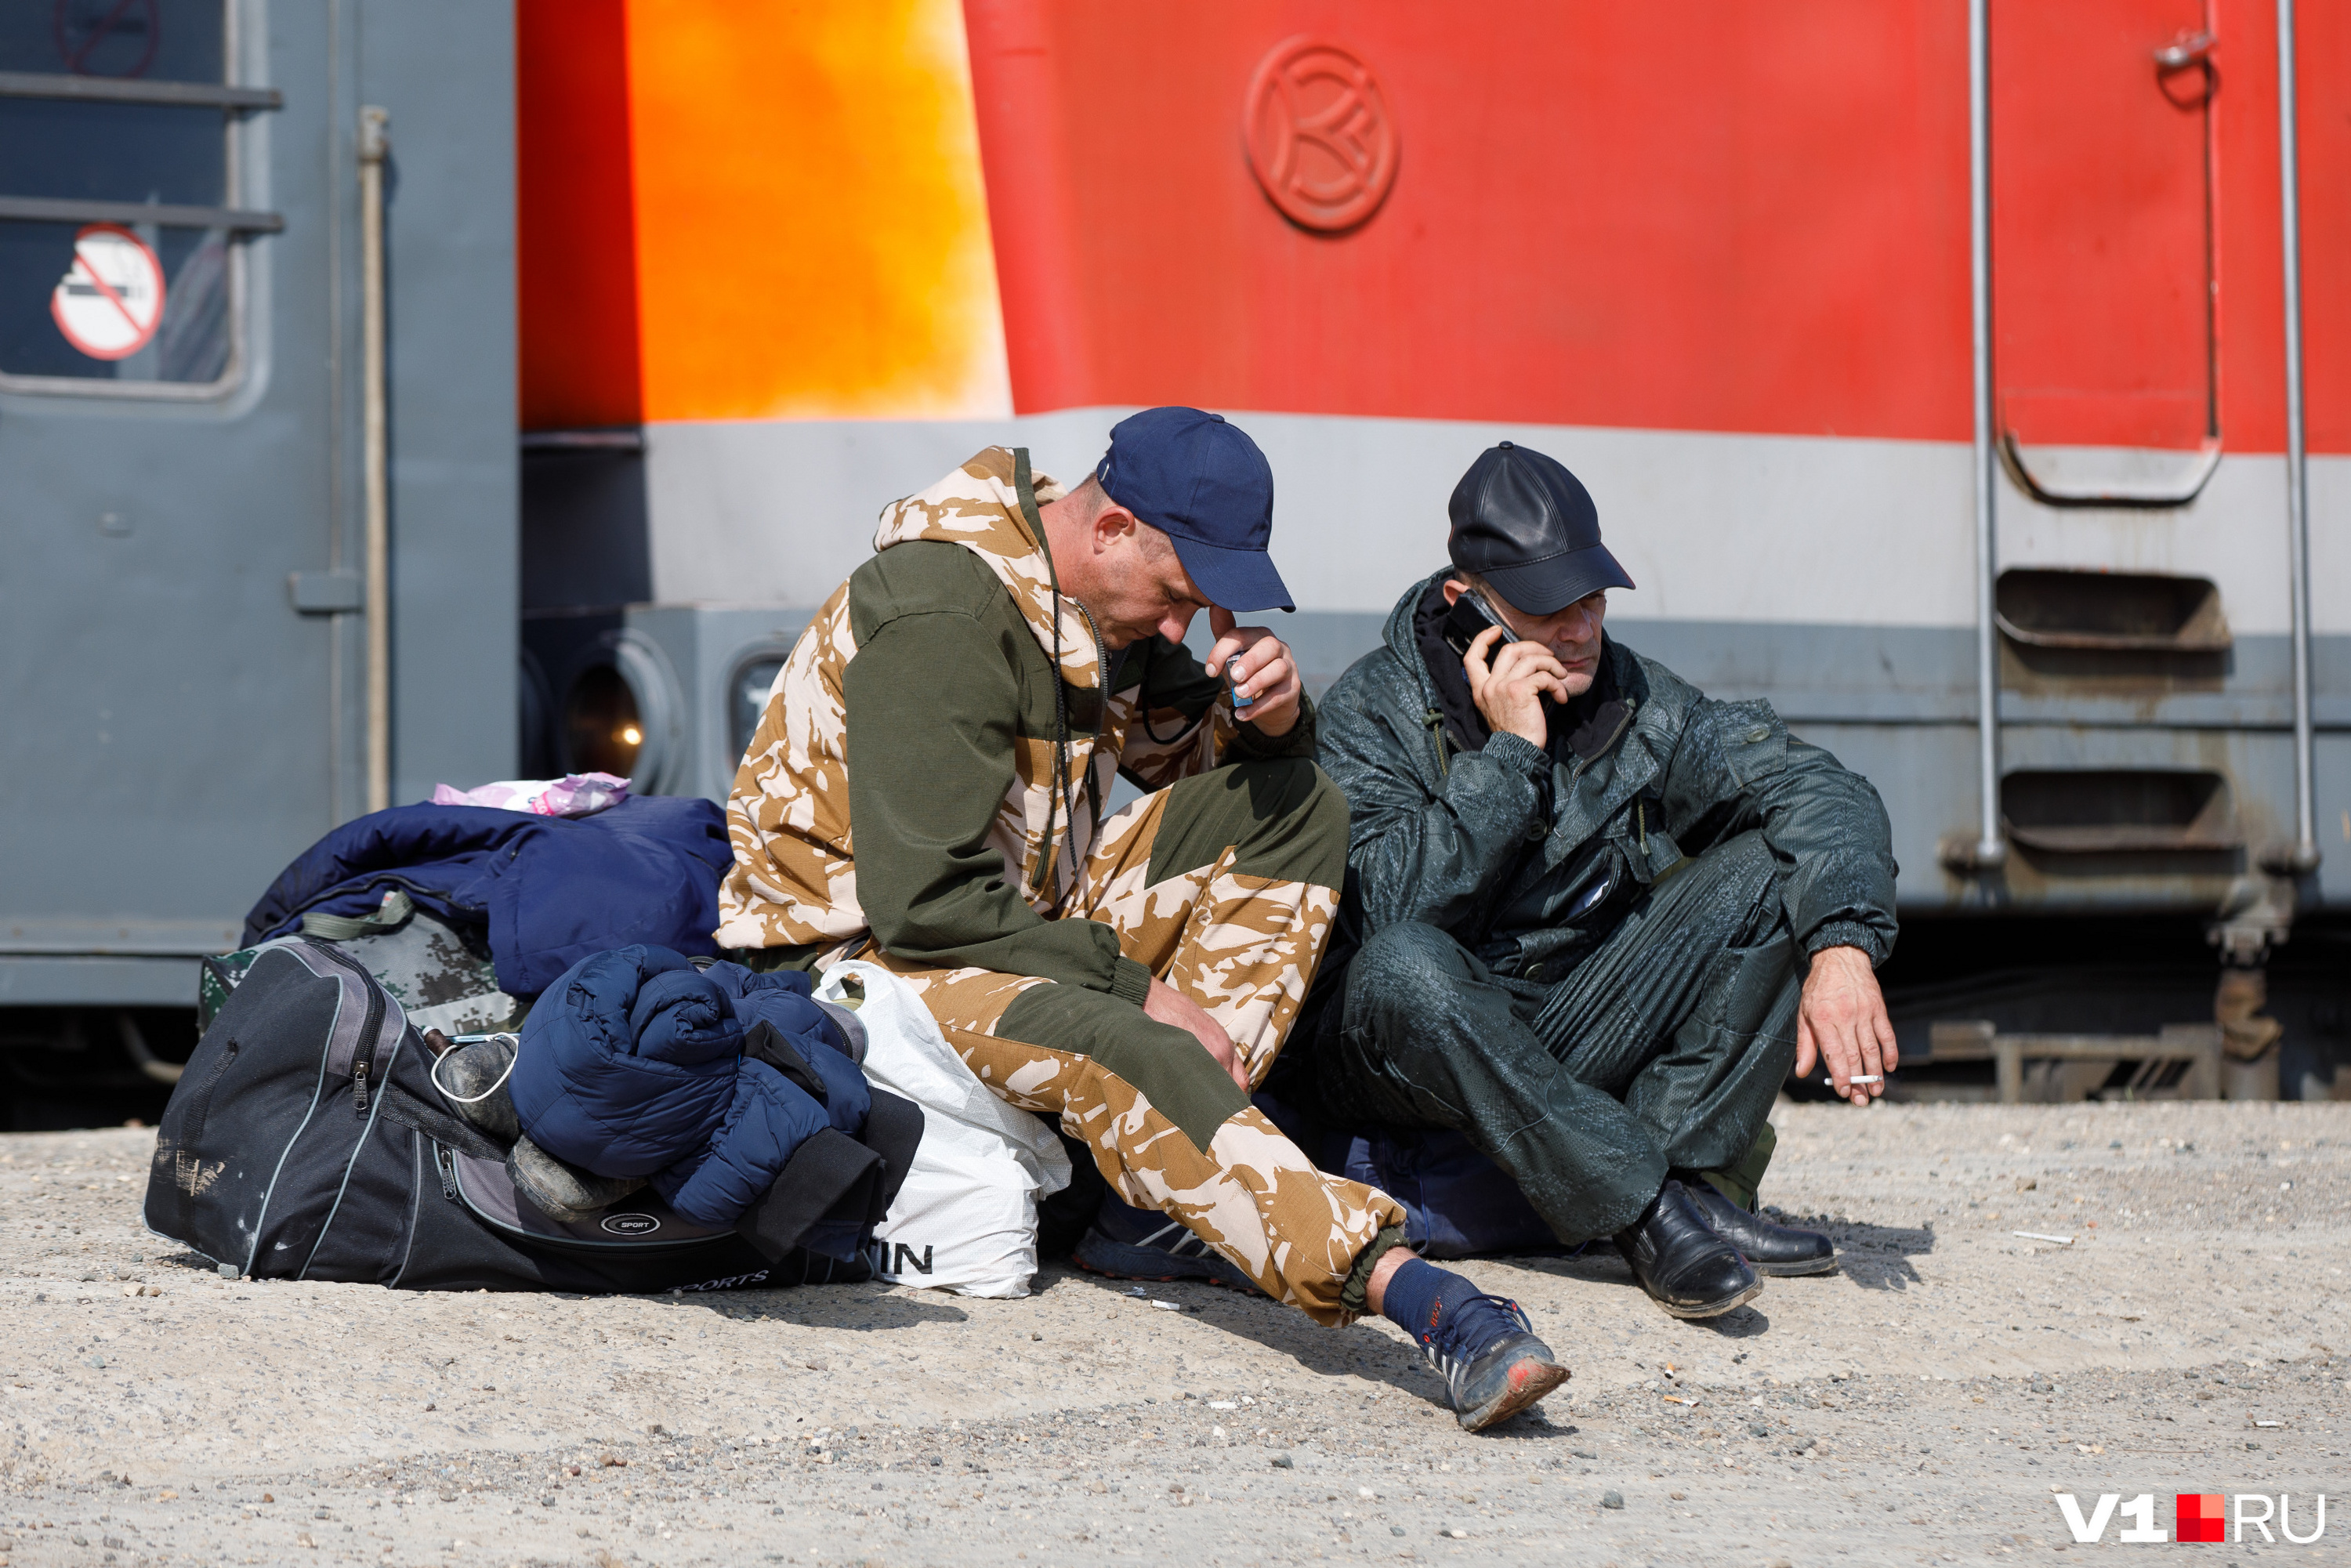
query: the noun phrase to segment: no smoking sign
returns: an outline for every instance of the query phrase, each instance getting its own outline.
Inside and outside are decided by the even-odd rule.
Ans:
[[[153,250],[131,232],[108,224],[81,228],[75,237],[75,260],[52,293],[52,315],[62,334],[81,353],[99,360],[118,361],[136,353],[152,340],[164,308],[165,288],[161,264]]]

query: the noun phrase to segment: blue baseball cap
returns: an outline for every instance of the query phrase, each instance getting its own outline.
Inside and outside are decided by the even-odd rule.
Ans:
[[[1187,574],[1210,602],[1233,612],[1295,606],[1269,555],[1274,486],[1270,464],[1250,437],[1216,414],[1187,407],[1162,406],[1135,413],[1113,427],[1110,444],[1094,475],[1113,501],[1167,535]]]

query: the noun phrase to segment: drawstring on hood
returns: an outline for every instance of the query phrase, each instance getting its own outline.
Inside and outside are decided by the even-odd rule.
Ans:
[[[1058,582],[1058,572],[1039,514],[1036,543],[1047,567],[1052,592],[1056,727],[1049,811],[1043,840],[1043,850],[1029,885],[1032,894],[1044,894],[1061,859],[1061,842],[1056,837],[1061,818],[1065,814],[1071,829],[1068,841],[1074,847],[1076,819],[1075,786],[1070,772],[1071,731],[1067,703],[1067,682],[1060,677],[1062,653],[1061,606],[1063,596]],[[1098,667],[1108,664],[1098,627],[1081,601],[1069,600],[1085,621],[1095,649]],[[1024,497],[1031,497],[1027,449],[1015,449],[1016,486]],[[1067,891],[1058,886],[1051,888],[1051,913],[1058,917]],[[1080,868],[1072,856],[1071,886],[1076,881]]]
[[[1059,817],[1066,810],[1074,823],[1074,811],[1067,793],[1069,726],[1065,682],[1060,678],[1062,634],[1058,568],[1043,538],[1040,515],[1038,545],[1048,569],[1052,595],[1053,643],[1051,653],[1054,669],[1055,726],[1052,769],[1049,784],[1049,811],[1043,836],[1043,852],[1039,856],[1030,885],[1032,894],[1046,892],[1061,854],[1056,836]],[[1016,449],[1016,486],[1025,494],[1029,488],[1027,449]],[[1060,904],[1059,889],[1054,889],[1054,910],[1058,914]]]

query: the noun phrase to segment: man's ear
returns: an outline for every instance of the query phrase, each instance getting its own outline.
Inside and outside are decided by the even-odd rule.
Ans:
[[[1463,593],[1467,591],[1466,585],[1458,580],[1448,579],[1441,586],[1445,600],[1448,607],[1456,603]]]
[[[1133,512],[1114,502],[1107,501],[1092,521],[1093,548],[1097,555],[1109,549],[1121,538],[1133,536],[1140,521]]]

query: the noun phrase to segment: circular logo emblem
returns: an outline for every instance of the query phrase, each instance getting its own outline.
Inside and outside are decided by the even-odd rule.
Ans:
[[[148,344],[156,331],[164,307],[165,288],[162,267],[154,252],[133,233],[109,224],[84,226],[74,237],[74,261],[52,290],[52,315],[57,326],[73,346],[86,356],[109,361],[126,359]]]
[[[600,1223],[602,1229],[612,1234],[634,1237],[650,1235],[660,1229],[662,1222],[653,1216],[639,1213],[625,1213],[608,1216]]]
[[[1244,103],[1244,138],[1252,170],[1270,199],[1286,216],[1302,226],[1324,233],[1346,230],[1368,219],[1385,199],[1395,179],[1399,135],[1377,79],[1366,64],[1343,47],[1301,36],[1277,46],[1256,68]]]

